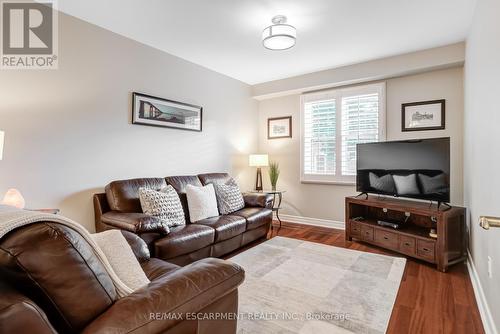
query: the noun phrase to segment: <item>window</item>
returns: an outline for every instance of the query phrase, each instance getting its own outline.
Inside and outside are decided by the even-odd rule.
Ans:
[[[381,83],[349,88],[332,90],[325,92],[306,94],[301,97],[301,182],[330,183],[354,183],[356,174],[356,144],[385,140],[385,83]]]

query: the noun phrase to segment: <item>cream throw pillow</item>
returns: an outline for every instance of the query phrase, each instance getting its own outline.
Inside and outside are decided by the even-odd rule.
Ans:
[[[90,234],[103,252],[114,271],[121,281],[131,289],[135,291],[145,286],[150,283],[150,281],[145,274],[133,252],[130,246],[123,235],[120,230],[110,230],[99,233]]]
[[[201,187],[190,185],[186,185],[186,193],[189,211],[190,218],[191,222],[194,222],[219,215],[214,187],[212,184],[208,184],[208,185]]]

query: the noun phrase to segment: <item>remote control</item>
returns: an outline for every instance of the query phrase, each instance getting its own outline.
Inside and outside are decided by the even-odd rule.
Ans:
[[[400,225],[396,223],[387,222],[385,221],[379,220],[378,219],[377,224],[381,226],[390,227],[394,229],[399,229]]]

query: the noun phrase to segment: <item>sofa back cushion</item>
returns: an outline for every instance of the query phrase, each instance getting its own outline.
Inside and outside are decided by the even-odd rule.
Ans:
[[[134,179],[113,181],[105,187],[106,195],[111,210],[128,213],[136,212],[141,214],[142,210],[139,198],[139,188],[143,187],[155,190],[159,190],[167,185],[164,178],[138,178]]]
[[[186,186],[191,185],[201,187],[202,185],[199,178],[195,175],[193,176],[170,176],[165,178],[167,184],[172,186],[178,194],[185,214],[186,222],[190,222],[189,210],[188,205],[186,193]]]
[[[204,174],[199,174],[198,177],[204,186],[205,185],[212,183],[225,183],[231,180],[231,176],[229,174],[225,173],[208,173]]]
[[[112,305],[117,298],[117,294],[112,281],[101,263],[94,254],[92,249],[82,236],[70,228],[59,224],[46,222],[28,225],[17,229],[9,233],[0,240],[0,277],[15,286],[18,290],[36,303],[45,312],[51,323],[59,333],[69,333],[80,332],[86,325]]]

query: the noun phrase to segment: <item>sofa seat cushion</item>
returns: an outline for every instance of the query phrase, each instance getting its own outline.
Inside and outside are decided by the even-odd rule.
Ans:
[[[215,242],[217,242],[229,239],[245,232],[246,230],[246,220],[244,217],[233,215],[220,215],[222,216],[213,217],[198,221],[196,224],[199,224],[209,226],[215,229]]]
[[[176,265],[160,259],[156,258],[152,258],[148,260],[141,263],[141,266],[145,273],[148,278],[152,281],[168,273],[170,273],[180,268],[180,266]]]
[[[239,216],[246,218],[247,224],[246,230],[251,230],[272,222],[272,209],[253,207],[246,207],[231,214]]]
[[[215,237],[215,230],[209,226],[197,224],[190,224],[182,226],[175,226],[170,229],[170,233],[154,242],[154,250],[155,257],[162,259],[167,259],[190,253],[211,245],[214,241]]]

